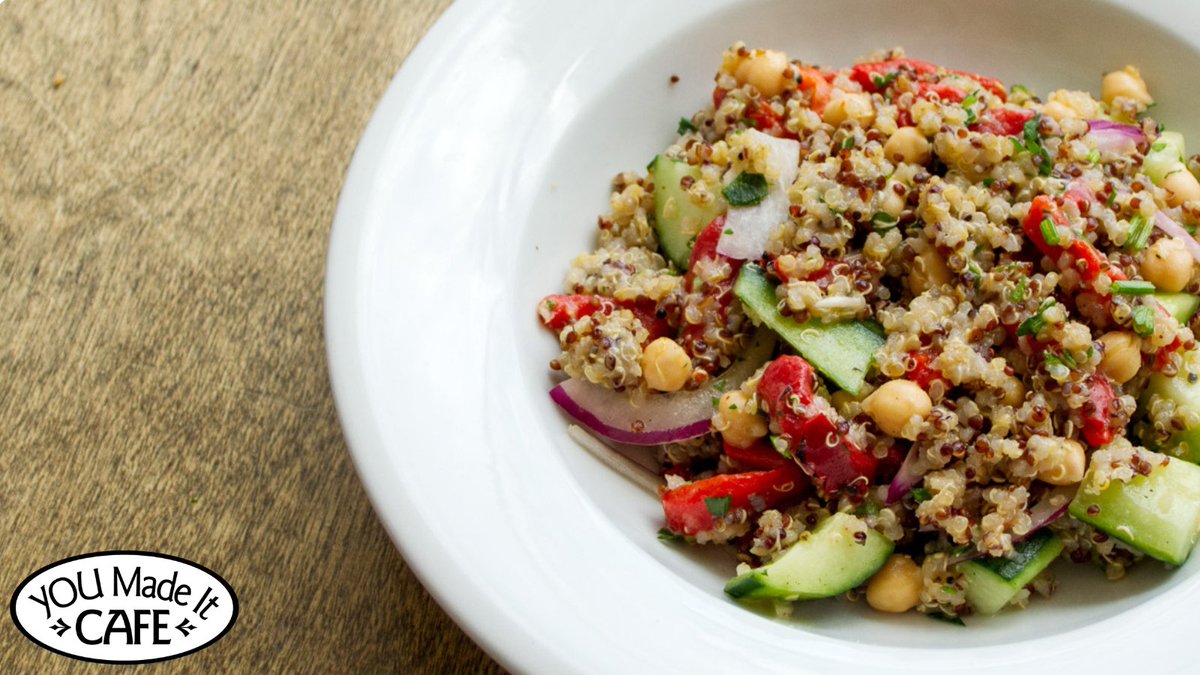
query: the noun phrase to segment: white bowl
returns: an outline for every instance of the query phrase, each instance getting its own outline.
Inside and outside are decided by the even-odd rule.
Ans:
[[[751,613],[721,593],[734,563],[721,551],[664,544],[655,538],[662,517],[658,502],[578,449],[565,433],[566,421],[546,396],[556,344],[535,321],[535,302],[559,288],[571,257],[594,246],[594,218],[605,210],[610,176],[640,166],[671,141],[677,119],[705,105],[722,49],[734,41],[781,48],[806,61],[839,66],[875,48],[904,45],[912,57],[988,74],[1044,93],[1057,86],[1097,90],[1101,73],[1134,62],[1163,103],[1152,114],[1200,143],[1190,112],[1200,109],[1200,91],[1189,76],[1200,70],[1199,8],[1179,2],[944,1],[897,4],[883,1],[734,3],[723,0],[555,2],[464,0],[454,5],[413,53],[381,103],[350,168],[332,234],[325,303],[330,366],[338,408],[359,471],[382,520],[412,567],[450,614],[504,666],[527,672],[829,672],[852,668],[872,672],[1063,672],[1116,672],[1150,666],[1171,672],[1194,672],[1190,616],[1198,594],[1197,558],[1173,574],[1152,563],[1112,585],[1094,568],[1058,563],[1059,593],[1024,610],[955,627],[913,615],[889,618],[840,600],[804,603],[789,622]]]

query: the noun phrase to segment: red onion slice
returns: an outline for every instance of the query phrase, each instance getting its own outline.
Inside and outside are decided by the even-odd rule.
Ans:
[[[919,452],[915,446],[910,449],[898,471],[888,487],[886,499],[886,504],[890,505],[900,500],[920,483],[926,470],[919,461]]]
[[[1034,506],[1030,508],[1031,527],[1029,531],[1024,534],[1013,538],[1013,544],[1021,543],[1039,531],[1067,514],[1070,504],[1076,493],[1078,485],[1054,487],[1045,493]],[[947,562],[951,565],[983,557],[982,553],[976,550],[971,550],[952,557]]]
[[[1089,129],[1087,136],[1092,139],[1098,151],[1116,154],[1129,154],[1135,151],[1139,143],[1143,142],[1147,139],[1141,129],[1135,126],[1104,120],[1097,119],[1088,121]]]
[[[1154,224],[1165,233],[1174,238],[1182,240],[1189,252],[1193,255],[1194,259],[1200,262],[1200,243],[1178,223],[1161,211],[1157,211],[1155,215]]]
[[[720,376],[701,389],[649,396],[643,404],[634,407],[627,395],[578,379],[568,379],[550,390],[551,400],[595,434],[613,441],[635,445],[656,445],[699,437],[709,431],[714,408],[712,399],[720,397],[722,392],[736,389],[769,359],[775,344],[774,333],[764,328],[757,332],[745,354]]]

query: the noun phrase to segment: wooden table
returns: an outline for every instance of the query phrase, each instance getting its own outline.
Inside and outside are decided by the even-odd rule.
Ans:
[[[326,246],[335,203],[356,142],[395,71],[446,5],[446,0],[374,2],[64,1],[9,0],[0,5],[0,301],[4,330],[0,348],[0,515],[5,527],[1,587],[6,597],[26,575],[48,563],[79,553],[115,549],[158,551],[194,560],[223,574],[240,595],[242,614],[232,633],[207,650],[149,670],[199,672],[499,672],[499,668],[456,627],[422,589],[376,521],[349,459],[331,398],[322,335],[322,289]],[[36,648],[6,618],[0,648],[3,672],[84,671],[90,667]]]

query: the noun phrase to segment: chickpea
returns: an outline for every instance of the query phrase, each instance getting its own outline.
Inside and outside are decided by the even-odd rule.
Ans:
[[[1143,105],[1149,105],[1153,102],[1153,98],[1149,95],[1147,85],[1136,68],[1132,66],[1127,66],[1123,69],[1105,74],[1102,81],[1102,99],[1107,103],[1112,104],[1115,98],[1122,97],[1132,99]]]
[[[925,165],[931,160],[931,147],[929,142],[921,132],[914,127],[901,127],[887,140],[884,146],[884,153],[887,160]]]
[[[1200,200],[1200,182],[1186,167],[1182,162],[1178,162],[1167,171],[1162,181],[1161,186],[1167,193],[1166,197],[1168,205],[1174,207],[1190,201]]]
[[[893,554],[871,578],[867,586],[866,597],[868,604],[877,611],[892,613],[903,613],[917,606],[923,585],[923,576],[920,567],[907,555]]]
[[[1121,384],[1128,382],[1136,375],[1142,364],[1140,340],[1137,336],[1129,332],[1121,331],[1111,331],[1098,338],[1104,348],[1103,355],[1098,369],[1114,381]]]
[[[1027,443],[1037,459],[1036,465],[1037,479],[1055,486],[1066,486],[1075,484],[1081,481],[1085,472],[1087,462],[1084,446],[1080,443],[1071,439],[1032,436]]]
[[[785,53],[775,50],[753,50],[750,55],[741,60],[732,74],[739,83],[752,85],[765,97],[769,98],[781,94],[784,90],[787,83],[786,72],[789,67],[788,59]]]
[[[909,287],[914,295],[919,295],[932,288],[951,283],[953,276],[945,262],[935,249],[929,247],[918,253],[913,266],[907,277]]]
[[[713,422],[714,426],[721,434],[724,441],[736,447],[743,448],[749,447],[758,439],[767,435],[768,427],[766,419],[755,413],[747,410],[749,397],[739,389],[725,393],[720,399]]]
[[[1007,379],[1004,386],[1004,395],[1002,401],[1004,404],[1012,407],[1018,407],[1025,401],[1026,389],[1022,381],[1017,377],[1014,376]]]
[[[642,374],[646,379],[646,384],[659,391],[679,391],[692,376],[692,359],[677,342],[667,337],[661,337],[646,346],[642,353]]]
[[[834,95],[826,105],[823,115],[823,121],[831,125],[837,126],[848,120],[856,121],[864,128],[870,126],[875,116],[874,105],[869,94],[852,92],[846,93],[836,89]]]
[[[888,183],[882,192],[879,204],[879,210],[895,218],[899,217],[903,211],[906,205],[906,200],[894,188],[899,183],[893,182]]]
[[[1185,288],[1193,276],[1194,259],[1183,242],[1174,238],[1164,238],[1157,241],[1145,251],[1140,267],[1141,276],[1155,286],[1157,290],[1165,292],[1179,292]]]
[[[1075,118],[1079,117],[1078,113],[1072,108],[1059,101],[1051,101],[1042,106],[1042,113],[1046,116],[1053,118],[1056,122],[1061,122],[1065,119]]]
[[[909,434],[905,435],[906,428],[913,417],[924,419],[932,410],[932,402],[928,394],[917,384],[905,379],[897,379],[885,383],[863,401],[862,408],[876,423],[883,432],[894,437],[901,437],[913,440],[917,434],[915,429],[908,429]]]

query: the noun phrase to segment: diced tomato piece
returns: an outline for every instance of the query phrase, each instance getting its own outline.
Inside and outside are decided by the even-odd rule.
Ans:
[[[615,301],[618,306],[630,310],[648,332],[647,343],[661,337],[672,335],[672,327],[665,316],[660,317],[657,302],[644,297],[633,301]]]
[[[937,369],[932,366],[932,362],[937,356],[928,350],[921,350],[908,354],[913,360],[913,366],[905,375],[906,379],[916,383],[924,390],[928,391],[931,383],[939,379],[948,385],[946,380]]]
[[[1083,424],[1083,435],[1088,444],[1094,448],[1101,447],[1111,442],[1114,436],[1110,423],[1111,419],[1110,406],[1117,397],[1110,381],[1105,375],[1098,373],[1093,378],[1088,402],[1085,406],[1082,414]]]
[[[713,529],[715,521],[714,513],[731,512],[742,509],[757,513],[772,507],[790,498],[803,495],[810,483],[796,466],[784,466],[773,470],[720,475],[694,482],[663,493],[661,500],[668,529],[678,534],[690,536]]]
[[[703,261],[722,260],[729,264],[730,274],[717,283],[706,283],[700,303],[704,320],[700,323],[689,323],[685,321],[679,335],[679,343],[693,357],[704,357],[703,350],[698,348],[710,322],[723,327],[727,323],[729,312],[735,297],[732,290],[741,267],[744,261],[726,257],[717,252],[717,246],[725,225],[725,216],[721,215],[703,229],[694,243],[687,272],[684,278],[684,288],[689,292],[695,290],[697,264]],[[704,358],[697,358],[698,366],[703,367],[712,360]]]
[[[544,325],[556,333],[580,318],[593,314],[606,308],[610,311],[615,305],[614,301],[609,298],[587,295],[548,295],[540,301],[538,307],[538,314]]]
[[[955,86],[948,84],[939,82],[935,83],[919,82],[916,85],[916,94],[917,98],[931,99],[935,96],[943,102],[961,103],[966,97],[966,92]]]
[[[740,448],[727,442],[723,442],[724,455],[744,466],[756,469],[773,469],[788,466],[797,466],[793,460],[781,454],[773,448],[768,440],[761,439],[746,448]]]
[[[754,127],[761,132],[774,137],[796,139],[797,135],[788,131],[785,127],[783,118],[764,102],[758,101],[752,101],[747,106],[744,112],[744,117],[752,122]]]
[[[1084,268],[1081,273],[1085,281],[1092,282],[1102,273],[1107,273],[1112,281],[1127,280],[1126,275],[1118,268],[1110,266],[1107,258],[1089,242],[1079,236],[1073,237],[1071,242],[1066,248],[1047,243],[1041,230],[1042,221],[1047,218],[1060,227],[1068,227],[1068,222],[1057,203],[1049,196],[1039,195],[1033,199],[1030,210],[1023,223],[1023,228],[1026,235],[1045,256],[1061,263],[1060,259],[1064,254],[1068,255],[1072,264],[1081,259],[1084,263]]]
[[[966,77],[974,80],[1003,101],[1007,101],[1007,92],[1002,82],[996,79],[982,76],[963,71],[949,69],[925,62],[909,59],[893,59],[886,61],[856,65],[851,69],[850,77],[861,85],[866,92],[875,93],[881,90],[877,83],[894,73],[905,70],[916,78],[928,81],[929,77],[942,73]]]
[[[714,109],[719,108],[724,99],[728,95],[728,90],[717,86],[713,92],[712,97]]]
[[[975,129],[980,132],[1006,136],[1016,136],[1022,133],[1026,123],[1033,118],[1034,112],[1027,110],[1021,110],[1002,107],[985,110],[981,115]]]
[[[822,114],[831,96],[832,88],[828,78],[816,68],[806,67],[798,67],[800,80],[799,87],[801,91],[810,93],[810,107],[815,113]]]

